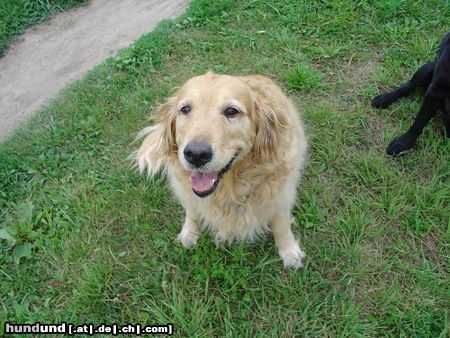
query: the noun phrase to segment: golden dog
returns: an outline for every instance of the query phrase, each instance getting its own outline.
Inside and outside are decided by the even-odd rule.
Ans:
[[[147,169],[149,176],[161,171],[167,174],[174,192],[185,209],[186,215],[178,240],[187,248],[195,245],[201,230],[209,230],[217,241],[252,240],[270,228],[285,267],[298,268],[302,266],[303,253],[291,230],[292,217],[291,210],[295,202],[297,186],[306,158],[307,144],[303,125],[295,107],[274,82],[262,76],[235,77],[209,73],[190,79],[157,110],[157,122],[140,133],[140,137],[147,136],[134,156],[141,172]]]

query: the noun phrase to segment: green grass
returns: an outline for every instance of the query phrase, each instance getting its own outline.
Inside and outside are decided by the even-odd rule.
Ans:
[[[80,4],[87,2],[89,0],[2,0],[0,3],[0,57],[3,56],[9,45],[27,28],[37,23],[45,21],[55,13],[68,9]]]
[[[370,109],[371,97],[406,80],[419,64],[433,58],[439,41],[450,25],[450,3],[439,0],[419,1],[218,1],[194,0],[188,12],[175,22],[164,22],[159,28],[89,73],[85,79],[72,85],[22,129],[0,146],[0,267],[0,322],[41,322],[174,324],[176,336],[360,336],[445,337],[449,329],[449,261],[450,143],[442,137],[443,129],[438,118],[426,127],[413,152],[396,159],[385,156],[386,145],[409,126],[420,105],[420,95],[403,100],[384,110]],[[148,124],[149,112],[169,95],[171,88],[210,69],[233,74],[261,73],[274,77],[288,92],[303,113],[311,145],[309,160],[299,192],[294,231],[300,237],[308,258],[302,271],[284,270],[270,235],[259,243],[216,247],[210,237],[204,235],[195,249],[185,251],[175,240],[184,214],[164,180],[141,177],[131,170],[127,157],[138,145],[132,143],[136,133]],[[303,87],[316,75],[321,74],[311,89]],[[294,68],[300,70],[293,78],[294,86],[289,82]]]
[[[317,89],[319,87],[322,76],[313,69],[305,65],[300,65],[296,66],[290,70],[286,73],[284,79],[288,88],[296,90],[305,91],[309,91]]]

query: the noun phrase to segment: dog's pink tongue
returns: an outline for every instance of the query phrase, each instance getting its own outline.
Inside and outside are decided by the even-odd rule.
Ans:
[[[197,171],[195,171],[191,173],[190,177],[190,181],[193,189],[198,192],[204,192],[209,190],[213,187],[214,183],[217,179],[217,173],[208,173]]]

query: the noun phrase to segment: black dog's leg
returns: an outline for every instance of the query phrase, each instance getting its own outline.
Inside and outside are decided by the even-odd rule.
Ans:
[[[417,87],[421,87],[426,90],[428,88],[432,81],[434,69],[435,69],[436,61],[432,61],[425,64],[419,68],[417,72],[413,75],[412,79],[403,85],[396,89],[392,91],[376,96],[372,101],[372,106],[376,108],[384,108],[388,106],[400,98],[407,96]]]
[[[447,139],[448,138],[450,138],[450,97],[447,97],[445,100],[445,104],[442,114],[445,126]]]
[[[438,108],[439,97],[436,97],[430,87],[427,91],[424,98],[421,108],[415,120],[409,130],[405,134],[391,142],[386,151],[388,155],[396,156],[409,149],[413,146],[417,138],[421,133],[424,127],[435,114]]]

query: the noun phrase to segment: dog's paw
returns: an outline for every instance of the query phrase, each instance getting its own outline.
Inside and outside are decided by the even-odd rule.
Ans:
[[[414,145],[416,138],[408,134],[404,134],[404,135],[392,141],[389,145],[386,151],[387,154],[391,156],[398,156],[402,154],[414,146]]]
[[[197,244],[198,236],[198,234],[192,232],[187,229],[185,229],[183,228],[177,237],[177,240],[181,242],[182,245],[186,248],[190,248]]]
[[[390,93],[386,93],[379,95],[374,98],[371,103],[372,107],[379,108],[385,108],[394,102],[396,99],[395,95],[393,95]]]
[[[305,258],[305,253],[301,250],[297,242],[296,241],[291,247],[282,249],[279,249],[279,254],[283,261],[283,264],[285,268],[292,268],[297,269],[303,267],[303,262],[301,261]]]

